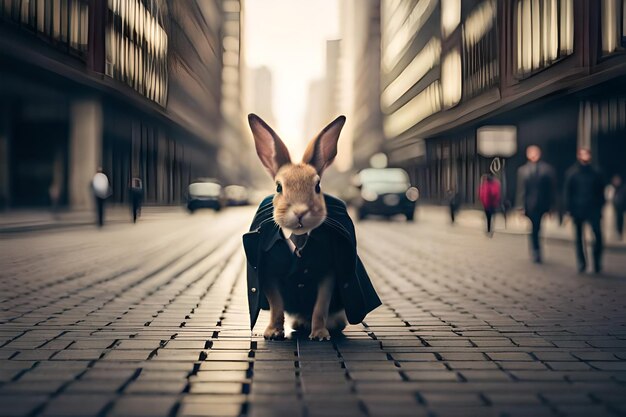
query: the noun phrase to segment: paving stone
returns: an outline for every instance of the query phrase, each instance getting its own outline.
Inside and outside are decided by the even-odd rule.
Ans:
[[[387,404],[385,405],[372,405],[368,406],[368,415],[374,417],[417,417],[428,416],[429,414],[428,410],[423,405],[411,405],[409,406],[405,405],[391,406]]]
[[[51,394],[59,390],[67,381],[55,380],[19,381],[20,380],[6,384],[0,387],[0,395],[6,395],[10,393],[15,395],[34,394]]]
[[[485,395],[490,401],[490,402],[496,406],[501,405],[520,405],[537,404],[541,404],[541,400],[537,395],[532,393],[514,392],[508,393],[489,393]]]
[[[455,404],[456,405],[484,405],[485,403],[483,399],[477,394],[465,393],[454,393],[423,393],[421,396],[428,406],[440,404],[449,405]]]
[[[177,416],[182,417],[236,417],[240,415],[242,407],[241,404],[217,404],[195,403],[183,403],[178,411]]]
[[[108,415],[118,417],[126,416],[129,417],[166,417],[170,415],[170,411],[178,399],[173,396],[166,396],[162,395],[156,396],[151,395],[149,396],[127,395],[116,401],[111,411]]]
[[[184,380],[180,381],[154,381],[138,380],[133,382],[123,392],[135,394],[177,394],[182,392],[188,383]]]
[[[489,361],[449,361],[445,363],[449,368],[457,370],[472,370],[495,369],[499,369],[497,363]]]
[[[526,361],[522,362],[510,361],[504,361],[500,362],[496,362],[504,369],[509,370],[541,370],[546,369],[546,365],[540,362],[536,362]]]
[[[66,394],[60,396],[51,400],[44,409],[42,415],[48,417],[57,417],[74,416],[79,417],[98,416],[104,408],[113,398],[113,396],[105,395]]]
[[[36,360],[34,361],[44,360],[48,359],[58,351],[41,349],[42,350],[24,350],[20,351],[10,359],[19,361],[24,360],[29,361]]]
[[[78,380],[70,383],[70,385],[65,388],[64,392],[71,394],[78,393],[82,394],[87,393],[116,393],[123,385],[126,382],[125,379],[116,380],[108,379],[95,379],[93,380]]]
[[[246,371],[200,371],[192,377],[191,376],[190,381],[195,382],[243,382],[247,380]],[[290,374],[295,375],[292,371]],[[255,373],[255,379],[257,376]]]
[[[203,362],[200,366],[200,370],[207,371],[223,371],[248,370],[249,366],[248,362],[239,362],[217,361],[211,361],[209,362]],[[290,365],[293,366],[293,364]]]
[[[528,353],[518,352],[487,352],[486,355],[491,359],[495,361],[535,361]]]
[[[52,360],[95,360],[99,358],[106,351],[95,349],[66,349],[55,354],[52,358]]]
[[[582,362],[544,362],[550,368],[557,371],[577,371],[592,370],[591,366],[586,363]]]
[[[412,381],[459,381],[457,373],[449,371],[405,371],[404,374]]]
[[[237,382],[193,382],[190,387],[190,392],[194,394],[239,394],[242,390],[242,384]]]
[[[477,352],[442,352],[439,353],[443,360],[450,361],[484,361],[488,359],[485,354]]]
[[[392,355],[393,359],[401,362],[408,361],[435,361],[437,360],[436,356],[432,353],[393,353]]]
[[[462,377],[466,380],[471,382],[482,381],[510,381],[511,377],[509,373],[503,371],[497,370],[464,370],[460,372]]]
[[[366,381],[376,382],[395,381],[401,381],[402,379],[400,373],[395,371],[379,371],[350,371],[350,376],[353,380],[361,382]]]
[[[595,351],[575,351],[570,353],[571,355],[581,360],[586,361],[618,361],[619,359],[614,354],[609,352]]]
[[[626,362],[607,362],[591,361],[587,363],[594,368],[602,370],[611,371],[626,371]]]

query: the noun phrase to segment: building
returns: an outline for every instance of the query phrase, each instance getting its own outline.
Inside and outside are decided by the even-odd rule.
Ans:
[[[351,161],[339,164],[344,168],[360,169],[368,167],[370,157],[383,149],[385,143],[382,128],[383,118],[380,105],[380,90],[381,74],[380,70],[381,50],[381,0],[350,0],[340,3],[340,16],[343,23],[341,45],[341,69],[338,89],[341,108],[348,118],[340,139],[351,147]],[[340,142],[340,153],[343,146]]]
[[[273,107],[273,84],[272,71],[267,67],[263,66],[261,67],[248,69],[248,79],[250,80],[249,89],[247,97],[247,110],[258,115],[271,126],[276,126],[276,119]]]
[[[225,57],[222,53],[224,12],[221,1],[127,0],[52,0],[33,2],[7,0],[0,4],[0,171],[0,204],[4,207],[42,206],[50,204],[49,190],[55,187],[60,191],[60,203],[73,208],[88,207],[92,202],[89,181],[100,165],[111,180],[114,203],[128,200],[128,183],[133,176],[143,178],[146,203],[172,204],[180,202],[190,181],[199,176],[227,177],[230,173],[217,164],[222,138],[222,75]]]
[[[252,145],[249,141],[249,133],[243,107],[244,76],[243,29],[242,23],[244,14],[243,2],[239,0],[222,0],[223,11],[222,38],[223,55],[222,82],[222,99],[221,103],[222,125],[220,131],[220,146],[218,152],[218,164],[222,180],[226,183],[246,183],[250,181],[250,165],[254,154]]]
[[[530,144],[539,144],[544,150],[544,158],[555,166],[561,181],[568,166],[574,163],[576,146],[590,147],[596,156],[595,161],[609,175],[620,172],[625,175],[626,163],[624,77],[626,69],[624,11],[622,2],[617,0],[422,0],[410,2],[382,0],[381,106],[384,113],[385,148],[392,164],[406,167],[426,199],[441,201],[448,189],[458,189],[469,204],[475,202],[479,176],[490,169],[491,159],[480,156],[477,151],[477,129],[484,126],[513,126],[517,133],[517,153],[506,161],[506,168],[498,173],[508,182],[507,198],[513,201],[515,170],[525,161],[523,149]]]
[[[308,88],[303,133],[303,148],[309,140],[316,136],[321,129],[339,115],[338,91],[339,91],[338,85],[340,50],[340,40],[326,40],[325,71],[323,77],[310,81]]]

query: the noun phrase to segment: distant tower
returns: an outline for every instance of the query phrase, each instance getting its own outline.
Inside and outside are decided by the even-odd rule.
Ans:
[[[248,111],[256,114],[263,118],[270,126],[276,126],[275,115],[273,109],[273,82],[271,70],[264,66],[250,69],[249,78],[251,83],[248,100]]]

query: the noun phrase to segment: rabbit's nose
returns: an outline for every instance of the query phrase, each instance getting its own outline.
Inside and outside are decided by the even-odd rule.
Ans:
[[[309,212],[309,209],[307,208],[295,208],[292,210],[295,216],[300,220]]]

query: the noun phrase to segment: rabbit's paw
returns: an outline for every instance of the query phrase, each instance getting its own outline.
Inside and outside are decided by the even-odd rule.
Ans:
[[[317,329],[313,329],[310,334],[309,337],[310,340],[317,340],[322,341],[331,339],[329,331],[325,328],[321,328]]]
[[[263,335],[265,339],[274,340],[283,340],[285,337],[285,335],[283,327],[278,327],[271,325],[269,325],[265,330]]]

